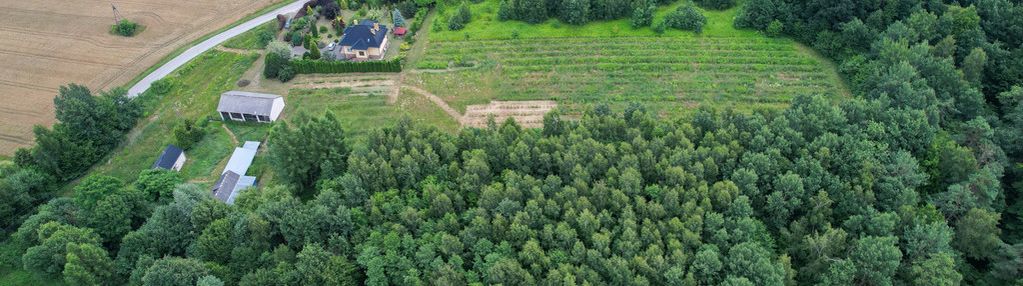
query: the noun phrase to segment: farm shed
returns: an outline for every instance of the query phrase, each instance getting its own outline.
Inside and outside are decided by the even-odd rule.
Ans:
[[[221,176],[213,185],[213,195],[216,199],[228,204],[232,204],[239,194],[245,189],[255,186],[256,182],[256,178],[251,176],[242,176],[232,171],[228,171]]]
[[[229,91],[222,94],[217,109],[223,121],[229,120],[251,122],[273,122],[278,118],[283,110],[285,105],[283,97],[278,95],[239,91]]]
[[[167,145],[158,158],[154,163],[151,168],[156,169],[166,169],[170,170],[179,171],[182,167],[186,160],[185,152],[180,148],[176,146],[172,145]]]
[[[213,185],[212,189],[212,193],[215,198],[227,204],[232,204],[239,193],[245,189],[256,185],[256,177],[245,175],[253,160],[260,144],[259,142],[251,141],[246,141],[242,147],[236,148],[221,175]]]
[[[339,54],[345,58],[358,60],[373,59],[381,59],[386,52],[388,44],[387,34],[389,29],[384,25],[381,25],[377,22],[370,20],[363,20],[359,24],[350,26],[344,29],[344,34],[339,43],[341,47]]]

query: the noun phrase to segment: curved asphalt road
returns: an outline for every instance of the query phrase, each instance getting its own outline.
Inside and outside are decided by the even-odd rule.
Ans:
[[[206,51],[211,49],[233,37],[256,27],[266,22],[276,18],[276,15],[283,14],[296,11],[303,6],[306,0],[299,0],[292,3],[256,17],[250,20],[218,34],[190,48],[181,54],[177,56],[149,74],[129,89],[128,94],[129,97],[136,97],[150,87],[152,83],[165,77],[175,70]]]

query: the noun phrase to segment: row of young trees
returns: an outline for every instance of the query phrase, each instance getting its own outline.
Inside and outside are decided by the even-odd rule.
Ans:
[[[519,20],[531,23],[539,23],[545,21],[549,18],[556,18],[568,24],[581,24],[597,20],[610,20],[631,17],[633,27],[651,26],[653,17],[653,13],[657,6],[671,3],[673,1],[661,0],[502,0],[499,7],[498,16],[500,20]],[[704,0],[695,2],[704,8],[718,10],[730,8],[735,5],[735,0]],[[672,23],[666,23],[669,28]]]

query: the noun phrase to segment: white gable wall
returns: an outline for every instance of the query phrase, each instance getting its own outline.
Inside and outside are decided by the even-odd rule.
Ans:
[[[177,159],[172,167],[172,169],[176,171],[180,171],[184,164],[186,160],[186,157],[184,152],[182,152]]]
[[[270,121],[276,121],[282,112],[285,106],[284,100],[282,96],[278,98],[274,99],[271,110],[270,117]]]

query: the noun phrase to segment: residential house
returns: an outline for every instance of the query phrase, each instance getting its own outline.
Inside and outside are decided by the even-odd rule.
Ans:
[[[236,148],[221,175],[212,187],[212,193],[215,198],[227,204],[232,204],[238,195],[244,190],[252,187],[256,185],[256,178],[253,176],[246,176],[247,171],[251,164],[261,143],[253,141],[246,141],[242,147]]]
[[[217,109],[223,121],[228,120],[250,122],[273,122],[279,117],[283,110],[285,105],[283,97],[278,95],[238,91],[229,91],[222,94]]]
[[[387,36],[388,30],[386,26],[371,20],[363,20],[362,22],[345,28],[344,34],[339,43],[341,47],[339,53],[339,57],[355,60],[382,59],[385,54],[388,46],[388,40]]]
[[[170,170],[179,171],[182,167],[186,160],[185,152],[180,148],[176,146],[172,145],[167,145],[161,154],[158,158],[154,163],[151,168],[156,169],[166,169]]]

